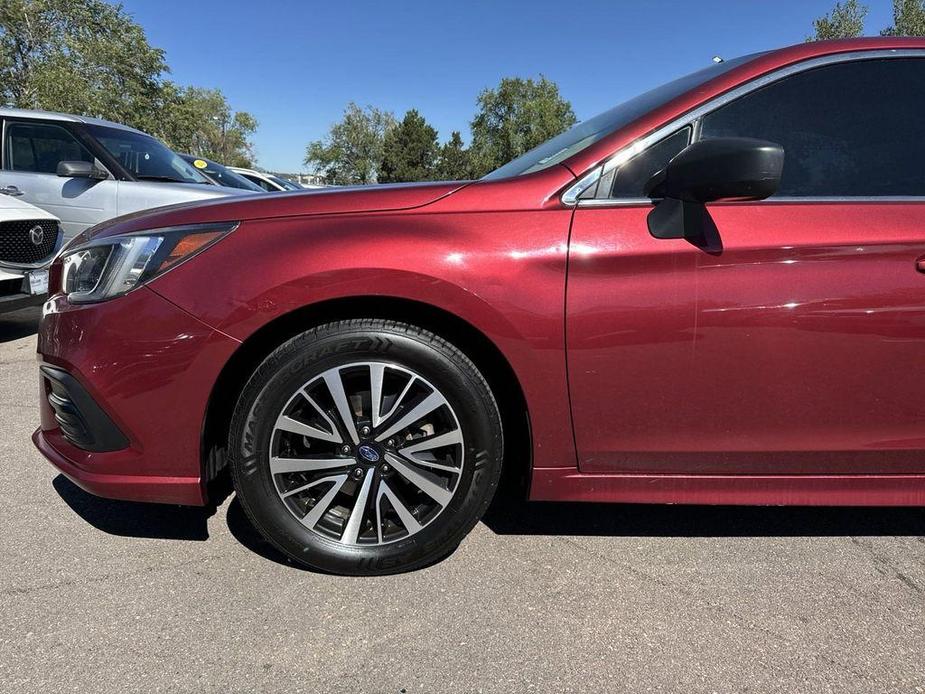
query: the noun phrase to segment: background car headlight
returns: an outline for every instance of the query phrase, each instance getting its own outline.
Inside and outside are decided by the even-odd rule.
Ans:
[[[237,227],[237,222],[166,228],[93,240],[68,249],[62,257],[62,289],[71,303],[86,303],[102,301],[122,295],[145,283],[206,248]]]

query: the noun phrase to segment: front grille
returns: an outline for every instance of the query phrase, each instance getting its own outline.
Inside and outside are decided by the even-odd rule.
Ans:
[[[16,279],[4,280],[0,280],[0,297],[23,294],[23,278],[14,278]]]
[[[19,220],[13,221],[0,222],[0,261],[13,263],[32,264],[38,263],[49,258],[55,247],[58,234],[58,223],[53,220]],[[41,234],[31,232],[37,227],[41,228]],[[34,240],[40,236],[40,241],[37,245]]]

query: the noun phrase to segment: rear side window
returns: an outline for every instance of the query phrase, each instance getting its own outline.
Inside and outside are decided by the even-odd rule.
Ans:
[[[620,166],[616,171],[611,194],[612,198],[624,199],[629,198],[635,199],[644,197],[643,188],[651,176],[665,167],[672,158],[686,148],[690,142],[691,130],[688,126],[653,144]]]
[[[246,174],[242,174],[242,176],[259,186],[264,190],[270,192],[275,192],[279,190],[269,182],[259,178]]]
[[[6,153],[4,164],[5,170],[55,174],[59,163],[63,161],[82,161],[93,162],[94,158],[86,148],[66,129],[57,125],[38,123],[20,123],[7,123],[6,134]]]
[[[925,196],[925,59],[892,58],[849,62],[821,67],[790,76],[746,95],[705,116],[702,121],[701,138],[732,136],[754,137],[778,143],[785,149],[785,162],[778,196],[806,197],[903,196]]]

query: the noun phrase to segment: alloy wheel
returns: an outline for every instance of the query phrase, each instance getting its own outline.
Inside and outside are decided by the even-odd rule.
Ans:
[[[274,422],[268,464],[279,499],[298,521],[318,535],[346,545],[377,546],[409,538],[434,521],[448,506],[459,484],[464,464],[464,438],[455,412],[445,396],[423,377],[406,368],[388,362],[368,361],[345,364],[328,370],[308,381],[291,396]]]

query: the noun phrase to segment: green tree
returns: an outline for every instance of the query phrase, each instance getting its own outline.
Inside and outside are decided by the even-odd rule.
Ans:
[[[472,139],[471,147],[473,175],[480,176],[517,157],[573,125],[576,119],[570,103],[561,97],[557,85],[543,76],[538,79],[503,78],[496,89],[484,89],[478,97],[478,112],[471,123]]]
[[[443,180],[465,180],[472,177],[470,157],[469,152],[465,147],[459,131],[453,131],[449,140],[440,147],[436,168],[436,178]]]
[[[814,33],[807,41],[815,41],[822,40],[859,37],[863,34],[864,22],[869,10],[867,6],[859,4],[858,0],[845,0],[844,4],[838,1],[830,13],[818,18],[813,21]]]
[[[925,0],[893,0],[893,25],[883,30],[881,34],[885,36],[925,36]]]
[[[395,119],[393,115],[370,106],[363,108],[352,102],[345,109],[343,119],[332,125],[325,139],[310,142],[306,149],[305,164],[314,168],[316,172],[324,174],[328,184],[365,184],[377,182],[378,169],[382,160],[384,140],[387,132],[395,127]]]
[[[142,129],[165,140],[172,147],[230,163],[247,164],[254,158],[250,139],[258,123],[246,112],[233,112],[220,91],[178,86],[164,78],[169,71],[163,51],[150,45],[142,28],[119,6],[99,0],[0,0],[0,103],[27,109],[40,109],[100,117]]]
[[[383,142],[383,155],[378,177],[379,183],[422,181],[433,180],[438,150],[437,131],[427,123],[417,110],[411,109],[405,115],[401,122],[385,134]]]
[[[56,110],[99,116],[147,129],[156,123],[163,103],[162,76],[167,70],[163,51],[149,45],[142,28],[119,6],[97,0],[1,0],[0,5],[0,101],[23,108]]]
[[[258,121],[248,112],[234,112],[221,90],[192,87],[180,88],[168,82],[165,86],[165,92],[169,94],[166,99],[165,115],[157,130],[152,131],[177,150],[212,159],[231,166],[252,166],[255,158],[250,138],[256,130]]]

